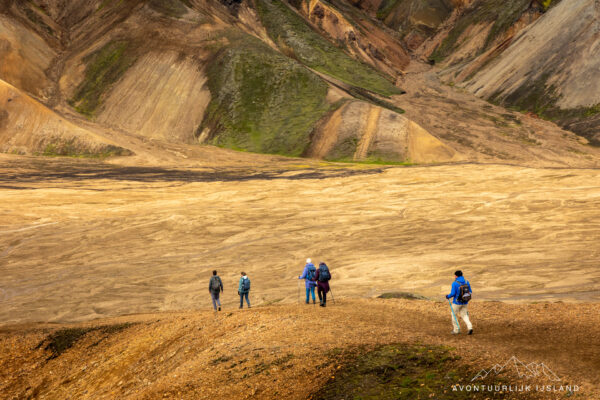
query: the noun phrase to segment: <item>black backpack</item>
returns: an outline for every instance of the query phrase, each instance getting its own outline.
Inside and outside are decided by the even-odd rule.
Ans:
[[[309,265],[307,268],[307,272],[306,279],[310,281],[314,281],[315,280],[316,272],[316,267],[313,265]]]
[[[215,292],[220,291],[221,285],[222,285],[221,282],[220,278],[218,276],[214,276],[211,278],[211,282],[210,286],[211,290]]]
[[[471,300],[472,296],[471,290],[469,289],[469,285],[467,281],[466,283],[461,285],[459,288],[459,292],[457,300],[462,303],[467,303]]]
[[[319,267],[319,275],[318,280],[321,282],[325,282],[330,280],[331,278],[331,276],[328,268],[325,264],[321,264]]]

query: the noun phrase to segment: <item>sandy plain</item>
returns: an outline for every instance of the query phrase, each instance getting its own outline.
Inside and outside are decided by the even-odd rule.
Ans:
[[[439,300],[448,291],[454,269],[461,268],[472,283],[476,299],[521,302],[559,301],[592,302],[600,300],[599,240],[600,236],[600,176],[597,169],[527,168],[515,166],[471,164],[403,167],[339,164],[243,154],[255,162],[209,164],[192,167],[134,167],[89,160],[56,158],[52,159],[4,155],[0,157],[0,325],[28,322],[74,322],[126,314],[209,308],[207,285],[211,271],[216,268],[226,284],[223,300],[228,307],[237,303],[237,280],[242,270],[252,279],[252,299],[255,305],[298,302],[300,287],[298,279],[306,258],[327,262],[333,272],[332,288],[336,297],[370,298],[389,291],[408,291]],[[224,159],[233,152],[214,150]]]

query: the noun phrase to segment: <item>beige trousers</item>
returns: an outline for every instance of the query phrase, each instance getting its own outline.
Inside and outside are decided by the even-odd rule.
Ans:
[[[454,315],[452,316],[453,330],[456,333],[458,333],[460,328],[458,322],[458,318],[462,318],[466,325],[468,330],[472,330],[472,325],[470,321],[467,309],[467,305],[458,305],[453,303],[451,304]]]

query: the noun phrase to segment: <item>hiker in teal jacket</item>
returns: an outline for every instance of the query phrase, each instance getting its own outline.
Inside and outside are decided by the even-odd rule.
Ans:
[[[458,320],[459,315],[463,320],[467,327],[469,336],[473,333],[473,328],[468,315],[467,307],[468,301],[463,301],[461,294],[461,286],[466,285],[469,293],[472,293],[471,287],[469,282],[464,279],[462,271],[459,270],[455,272],[455,280],[452,285],[451,289],[451,293],[445,297],[448,299],[452,298],[451,310],[453,326],[453,334],[458,334],[460,330],[460,326]]]
[[[252,308],[249,301],[250,281],[245,272],[241,272],[241,277],[239,281],[238,292],[240,296],[240,307],[238,308],[242,309],[243,307],[243,303],[244,297],[245,297],[248,308]]]

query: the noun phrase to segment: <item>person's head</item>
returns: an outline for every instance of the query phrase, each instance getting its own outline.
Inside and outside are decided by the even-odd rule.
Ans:
[[[309,264],[311,263],[311,259],[309,258],[307,258],[306,263]]]
[[[246,276],[246,273],[245,272],[241,272],[242,277],[243,276]]]
[[[212,274],[216,276],[217,275],[217,271],[215,270],[214,269],[212,273],[214,273]]]
[[[456,272],[455,270],[455,274],[454,272],[456,278],[464,276],[463,275],[463,274],[461,270],[457,270]]]
[[[327,265],[323,262],[320,262],[319,265],[320,266],[322,266]]]

